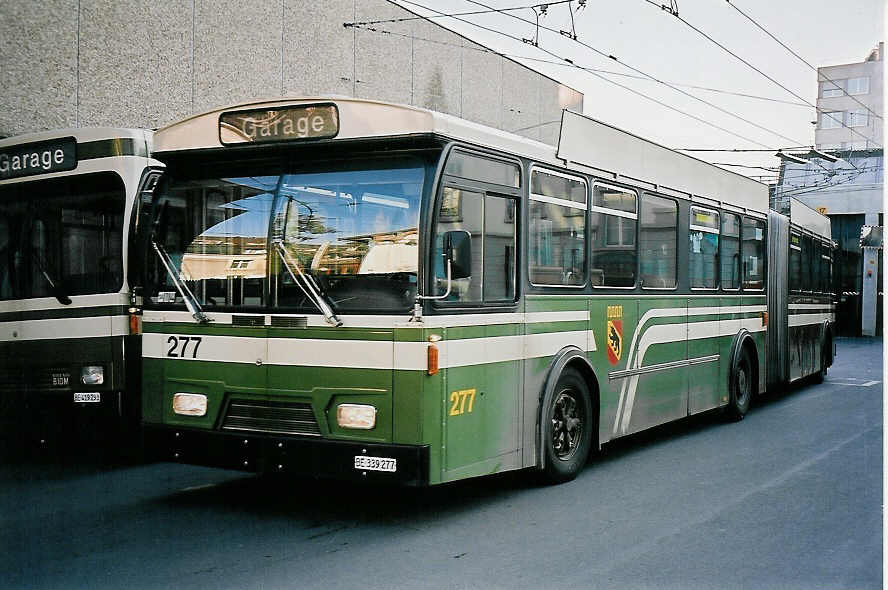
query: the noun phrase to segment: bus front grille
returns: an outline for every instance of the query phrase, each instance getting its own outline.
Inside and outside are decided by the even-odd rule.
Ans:
[[[278,402],[258,400],[232,400],[228,406],[222,426],[222,430],[257,432],[263,433],[320,436],[321,432],[310,404],[306,403]]]

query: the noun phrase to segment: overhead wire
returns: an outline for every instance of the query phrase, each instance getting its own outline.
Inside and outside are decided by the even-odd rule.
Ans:
[[[583,70],[596,77],[657,104],[707,125],[756,145],[770,149],[767,145],[732,131],[661,101],[625,85],[621,84],[587,68],[578,65],[578,68]],[[481,25],[459,17],[451,17],[457,20],[486,31],[509,38],[513,40],[524,42],[521,38],[502,31]],[[400,0],[400,2],[410,4],[437,14],[449,16],[442,12],[428,7],[411,0]],[[538,50],[558,59],[567,59],[541,47],[537,47]]]
[[[701,98],[674,85],[664,81],[621,60],[612,54],[607,53],[577,38],[572,38],[571,41],[601,56],[616,62],[628,69],[694,100],[704,104],[716,110],[766,132],[785,140],[793,142],[797,141],[771,129],[754,122],[733,112],[723,108],[711,102]],[[513,14],[503,12],[504,15],[528,24],[538,25],[534,22]],[[489,9],[496,10],[488,5],[476,0],[466,0],[474,4]],[[541,29],[560,34],[560,30],[542,25],[537,26]],[[764,145],[759,142],[751,142]]]
[[[789,88],[716,40],[704,31],[686,20],[676,12],[666,10],[682,23],[745,65],[758,73],[796,98],[806,103],[818,113],[823,114],[827,116],[852,132],[869,141],[871,141],[880,147],[882,146],[870,137],[866,136],[832,116],[829,111],[824,111]],[[651,0],[644,0],[646,3],[657,5]]]
[[[352,28],[387,35],[446,46],[499,55],[513,59],[553,65],[645,81],[654,82],[649,77],[599,68],[585,68],[569,61],[540,58],[506,52],[495,51],[481,46],[477,47],[468,47],[457,44],[379,28],[371,25],[379,23],[389,23],[405,19],[387,19],[382,21],[354,22],[343,23],[346,28]],[[809,105],[799,102],[709,87],[676,82],[666,82],[669,84],[709,92],[801,107],[809,109]],[[410,17],[420,19],[423,17]]]
[[[360,26],[393,23],[398,23],[419,20],[426,20],[438,18],[448,18],[458,16],[468,16],[485,14],[489,14],[495,12],[524,10],[545,7],[567,3],[571,3],[576,0],[554,0],[546,2],[538,2],[534,4],[515,7],[511,7],[495,9],[489,9],[451,13],[442,13],[437,15],[425,16],[416,15],[409,17],[404,17],[344,23],[345,28]]]
[[[846,96],[850,98],[878,119],[882,119],[883,117],[871,109],[865,104],[846,91],[843,87],[839,86],[836,82],[821,72],[815,67],[759,23],[745,12],[734,4],[729,0],[725,0],[730,6],[759,29],[770,37],[776,42],[816,73],[827,81],[831,83],[837,88]]]

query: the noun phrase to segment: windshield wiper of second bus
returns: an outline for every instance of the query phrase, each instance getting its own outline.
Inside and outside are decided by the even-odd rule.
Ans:
[[[54,297],[63,305],[69,305],[73,302],[64,291],[59,280],[54,280],[48,269],[48,266],[36,248],[32,247],[31,252],[32,258],[36,264],[40,273],[48,283]]]

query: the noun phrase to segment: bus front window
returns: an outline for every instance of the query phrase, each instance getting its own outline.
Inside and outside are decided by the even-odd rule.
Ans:
[[[0,299],[80,295],[115,292],[122,288],[122,232],[125,197],[124,183],[116,173],[107,172],[7,185],[0,190]]]
[[[418,258],[418,220],[425,173],[424,163],[417,158],[392,158],[376,160],[321,162],[303,170],[289,169],[273,175],[250,175],[251,169],[231,170],[238,174],[190,177],[173,174],[156,199],[159,220],[155,238],[168,254],[177,272],[202,306],[273,307],[283,312],[317,313],[319,304],[301,281],[305,276],[335,311],[401,311],[410,307],[415,299]],[[152,291],[155,304],[178,300],[172,280],[158,272],[160,285]]]

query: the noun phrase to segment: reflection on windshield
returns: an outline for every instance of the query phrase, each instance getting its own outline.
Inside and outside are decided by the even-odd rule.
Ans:
[[[0,300],[116,292],[122,287],[122,231],[125,196],[123,181],[116,174],[108,172],[13,184],[0,188]]]
[[[232,176],[183,180],[172,179],[157,201],[168,203],[157,233],[175,266],[203,306],[275,306],[316,312],[317,307],[294,280],[274,250],[268,255],[273,243],[279,243],[290,259],[315,281],[326,300],[337,310],[401,310],[411,306],[415,293],[418,256],[418,232],[419,206],[425,174],[421,161],[403,158],[366,162],[343,162],[310,172],[263,176]],[[156,302],[170,302],[177,299],[170,281],[160,276],[162,283],[152,299]]]

